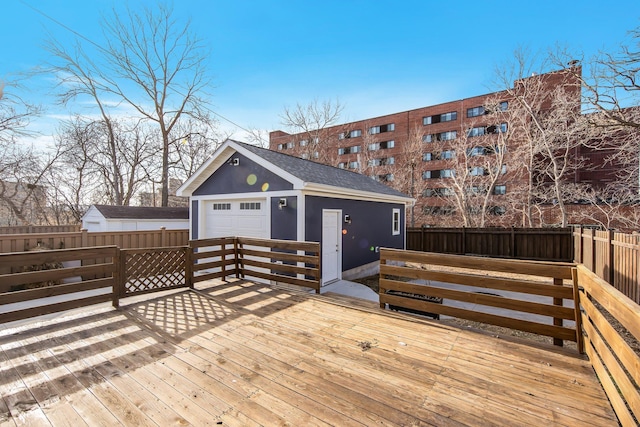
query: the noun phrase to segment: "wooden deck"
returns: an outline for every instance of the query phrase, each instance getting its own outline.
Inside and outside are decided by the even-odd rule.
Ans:
[[[118,310],[101,308],[39,325],[0,330],[0,426],[30,425],[96,425],[169,426],[173,425],[274,426],[350,425],[440,426],[517,425],[617,426],[616,418],[588,362],[573,352],[459,329],[380,310],[375,305],[347,306],[345,300],[239,282],[206,282],[200,291],[183,290],[159,297],[147,295],[147,301],[125,304]]]

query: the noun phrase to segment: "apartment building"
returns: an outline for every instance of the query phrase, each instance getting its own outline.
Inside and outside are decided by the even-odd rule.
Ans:
[[[537,88],[531,102],[537,109],[548,110],[553,108],[550,94],[559,86],[563,86],[575,103],[575,108],[580,108],[580,85],[575,77],[580,65],[573,65],[570,69],[560,70],[515,81],[511,90],[486,94],[343,124],[316,130],[312,133],[289,134],[279,130],[270,133],[270,149],[365,174],[376,180],[381,181],[415,198],[416,204],[407,216],[408,226],[522,226],[527,203],[524,199],[526,187],[532,179],[541,179],[526,173],[527,166],[518,162],[522,156],[520,148],[525,137],[514,130],[526,128],[516,124],[518,113],[513,111],[511,104],[514,95]],[[597,183],[601,179],[613,179],[614,171],[601,167],[597,173],[576,169],[568,179],[576,182],[584,180]],[[572,152],[575,157],[587,155],[591,161],[604,163],[605,154],[577,146]]]

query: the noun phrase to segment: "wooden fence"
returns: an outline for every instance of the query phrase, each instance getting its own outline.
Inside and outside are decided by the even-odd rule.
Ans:
[[[499,259],[454,255],[449,255],[390,249],[381,249],[379,296],[381,309],[388,305],[402,309],[451,316],[552,337],[556,345],[562,345],[563,340],[575,341],[580,345],[580,319],[577,304],[577,284],[565,285],[563,281],[572,279],[573,264]],[[546,282],[534,281],[522,275],[544,277]],[[565,300],[569,302],[568,306],[564,304]]]
[[[114,245],[122,249],[179,246],[187,246],[189,238],[188,229],[168,230],[163,227],[157,230],[106,232],[89,232],[84,229],[80,231],[72,232],[48,233],[36,233],[0,235],[0,253],[20,252],[32,250],[39,247],[50,249],[69,249],[85,247],[106,246]]]
[[[240,278],[253,277],[293,285],[311,288],[319,292],[320,286],[320,243],[238,238],[222,238],[188,242],[190,246],[135,249],[120,249],[114,246],[0,254],[0,270],[12,272],[0,275],[0,324],[110,301],[117,308],[120,298],[182,287],[193,287],[193,283],[214,278],[226,279],[229,275]]]
[[[586,352],[622,426],[636,426],[640,418],[640,355],[630,347],[627,341],[613,325],[611,319],[615,318],[625,331],[637,340],[640,340],[640,306],[634,303],[583,265],[577,267],[576,279],[580,286],[580,304],[582,308],[582,322]]]
[[[574,261],[581,264],[638,304],[640,304],[640,234],[630,234],[620,233],[609,230],[598,230],[575,227],[573,233],[575,250]]]
[[[80,224],[75,225],[38,225],[16,226],[4,226],[0,227],[0,235],[9,234],[16,234],[39,233],[37,234],[46,233],[80,232],[81,228]]]
[[[406,249],[410,250],[426,252],[497,257],[549,261],[571,262],[573,258],[573,243],[570,228],[432,228],[425,227],[421,228],[408,228]]]

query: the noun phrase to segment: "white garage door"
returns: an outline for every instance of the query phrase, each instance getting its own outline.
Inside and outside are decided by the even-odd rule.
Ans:
[[[262,238],[269,238],[268,234],[267,219],[267,206],[266,199],[213,202],[206,203],[205,224],[205,237],[209,238],[216,237],[240,236]]]

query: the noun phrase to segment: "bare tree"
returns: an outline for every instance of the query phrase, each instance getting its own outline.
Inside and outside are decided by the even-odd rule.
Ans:
[[[0,207],[3,211],[1,216],[8,222],[15,224],[27,224],[41,221],[46,202],[41,183],[42,176],[50,164],[50,159],[37,151],[32,146],[18,140],[35,134],[27,129],[31,119],[37,116],[40,112],[40,108],[30,104],[15,94],[20,86],[16,82],[6,84],[0,80]]]
[[[116,100],[116,106],[123,102],[133,108],[141,120],[150,121],[157,126],[161,149],[162,206],[166,206],[168,202],[168,185],[173,129],[182,119],[188,117],[194,120],[208,120],[207,90],[210,84],[205,67],[206,52],[203,43],[190,32],[190,23],[180,24],[175,21],[170,8],[162,4],[139,13],[129,10],[127,14],[121,15],[114,10],[113,16],[103,24],[106,41],[96,54],[89,54],[79,44],[73,54],[60,45],[52,44],[50,50],[60,62],[55,68],[62,80],[62,101],[69,101],[83,95],[88,95],[96,102],[104,123],[108,127],[113,114],[110,101]],[[113,150],[116,136],[111,134],[110,141]]]
[[[447,151],[451,154],[442,159],[442,154],[436,153],[444,163],[450,197],[455,203],[456,212],[461,221],[461,225],[467,227],[486,227],[489,214],[502,215],[506,214],[506,207],[502,204],[495,203],[497,197],[502,197],[501,192],[496,193],[496,185],[506,185],[507,161],[507,151],[510,133],[501,108],[499,100],[488,100],[484,108],[489,115],[482,118],[485,122],[489,116],[492,124],[479,126],[473,126],[468,129],[461,129],[457,137],[447,144]]]
[[[574,202],[580,192],[575,180],[576,170],[587,168],[587,163],[579,154],[579,148],[595,136],[581,110],[581,80],[577,77],[581,72],[581,66],[577,63],[573,62],[563,69],[539,75],[531,71],[536,65],[541,68],[554,64],[549,57],[535,65],[524,51],[518,51],[515,55],[515,65],[502,71],[500,75],[503,85],[507,88],[504,92],[509,101],[508,110],[508,121],[510,129],[519,138],[510,144],[510,148],[516,155],[512,157],[514,169],[520,171],[520,185],[524,195],[522,207],[522,225],[532,226],[538,222],[541,216],[535,214],[546,209],[535,205],[552,205],[559,211],[560,225],[567,226],[569,215],[565,204]],[[512,88],[510,81],[515,81]]]
[[[58,197],[63,197],[69,210],[76,216],[81,216],[89,203],[98,202],[119,205],[129,205],[138,191],[156,172],[157,165],[155,159],[160,151],[154,131],[150,128],[136,122],[125,122],[124,120],[92,121],[77,117],[65,124],[57,140],[57,150],[60,154],[56,169],[50,177],[57,181],[57,174],[66,174],[68,178],[58,183],[62,187],[66,187],[66,192],[59,188]]]
[[[171,152],[170,160],[171,177],[179,179],[183,182],[195,173],[198,168],[209,158],[222,142],[226,139],[226,135],[220,135],[216,132],[215,121],[191,120],[185,120],[175,126],[172,133],[172,143],[175,147]]]
[[[327,129],[337,124],[344,107],[338,100],[334,101],[321,101],[315,100],[305,105],[298,104],[294,107],[285,107],[284,111],[281,116],[281,124],[292,133],[296,134],[298,140],[292,141],[296,146],[300,147],[298,155],[304,158],[326,164],[335,164],[335,156],[331,150],[323,149],[329,142],[330,136]]]

